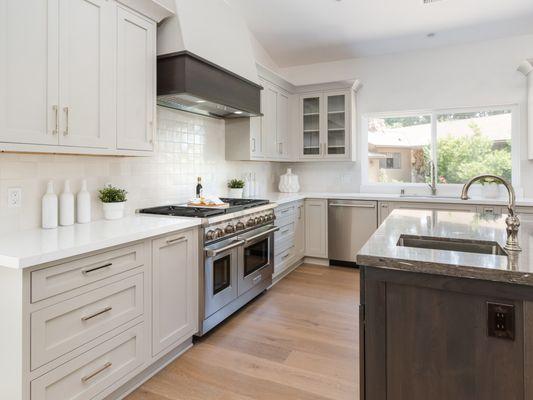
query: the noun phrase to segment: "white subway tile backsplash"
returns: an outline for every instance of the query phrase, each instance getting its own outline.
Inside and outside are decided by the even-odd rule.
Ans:
[[[275,190],[272,175],[276,175],[274,166],[267,162],[229,162],[225,160],[225,121],[162,108],[158,108],[158,127],[155,144],[155,154],[150,157],[96,157],[92,156],[9,153],[0,153],[0,216],[2,220],[0,232],[39,227],[41,223],[41,198],[45,191],[47,182],[53,179],[57,194],[62,190],[65,179],[70,179],[73,191],[79,191],[82,179],[86,179],[91,194],[93,219],[103,219],[101,205],[97,198],[97,189],[109,183],[123,187],[129,192],[126,213],[132,213],[139,208],[188,200],[194,193],[197,176],[201,176],[206,193],[224,195],[227,191],[226,182],[233,177],[242,178],[246,172],[254,172],[264,191]],[[7,208],[7,187],[21,187],[23,200],[20,208]]]

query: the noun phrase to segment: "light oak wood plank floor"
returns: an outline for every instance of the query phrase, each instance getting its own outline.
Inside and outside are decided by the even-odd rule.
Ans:
[[[127,400],[305,400],[358,400],[359,375],[358,366],[358,323],[359,275],[357,269],[302,265],[266,293],[248,305],[213,331],[199,340],[194,347],[172,363],[129,396]]]

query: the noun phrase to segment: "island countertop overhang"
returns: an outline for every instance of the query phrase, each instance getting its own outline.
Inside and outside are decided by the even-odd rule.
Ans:
[[[401,235],[495,242],[503,247],[506,241],[505,216],[490,216],[470,212],[402,209],[393,211],[360,251],[357,256],[357,264],[364,266],[440,275],[461,278],[467,278],[533,286],[533,226],[533,218],[523,217],[519,237],[523,251],[505,256],[398,246]]]

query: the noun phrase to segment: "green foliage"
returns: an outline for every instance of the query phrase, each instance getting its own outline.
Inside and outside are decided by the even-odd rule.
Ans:
[[[104,203],[114,203],[127,201],[126,200],[127,191],[123,189],[118,188],[111,185],[108,185],[98,191],[99,195],[99,199]]]
[[[474,122],[470,126],[475,135],[470,136],[458,137],[446,136],[439,139],[437,145],[439,179],[443,183],[464,183],[469,179],[477,175],[484,174],[492,174],[500,176],[510,181],[512,168],[510,141],[500,148],[494,148],[493,142],[488,138],[483,136],[478,126]]]
[[[238,179],[233,179],[228,182],[228,188],[235,189],[240,189],[244,188],[245,184],[246,183],[242,180]]]

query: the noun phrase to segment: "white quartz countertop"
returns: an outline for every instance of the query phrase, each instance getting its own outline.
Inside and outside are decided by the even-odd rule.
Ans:
[[[468,200],[462,200],[458,197],[445,197],[405,196],[401,196],[397,194],[361,193],[318,192],[283,193],[277,192],[273,192],[258,196],[258,198],[267,199],[278,204],[283,204],[308,198],[325,199],[344,199],[380,201],[435,203],[460,204],[498,205],[503,206],[507,204],[507,200],[502,198],[496,199],[490,199],[474,197]],[[533,198],[523,198],[517,200],[517,206],[533,206]]]
[[[21,269],[45,263],[52,262],[102,249],[169,233],[201,225],[201,219],[156,216],[135,215],[112,221],[100,220],[85,224],[76,224],[71,226],[54,229],[37,229],[18,231],[0,236],[0,266]]]

